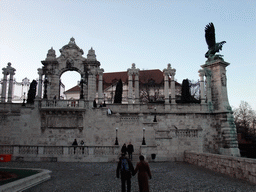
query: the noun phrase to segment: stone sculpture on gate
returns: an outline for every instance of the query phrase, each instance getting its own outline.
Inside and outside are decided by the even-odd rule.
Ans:
[[[214,60],[222,57],[220,56],[222,55],[215,55],[215,53],[220,51],[221,49],[222,51],[222,47],[226,42],[227,41],[222,41],[218,43],[216,43],[215,36],[215,29],[213,23],[209,23],[205,28],[205,38],[208,46],[208,50],[206,54],[205,55],[206,58],[208,58],[208,60]]]

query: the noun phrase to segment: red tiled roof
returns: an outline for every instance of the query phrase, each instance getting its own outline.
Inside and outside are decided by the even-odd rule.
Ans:
[[[155,81],[155,84],[162,84],[164,83],[164,79],[163,72],[158,69],[155,69],[151,70],[143,70],[139,71],[139,79],[140,83],[148,83],[150,79]],[[119,78],[120,79],[126,84],[128,84],[128,76],[127,71],[122,71],[124,72],[115,72],[103,73],[103,88],[104,90],[108,87],[118,82]],[[73,92],[80,91],[80,87],[78,85],[66,91],[65,93],[68,92]],[[96,84],[98,87],[98,81],[97,82],[96,80]],[[176,82],[176,85],[180,85],[180,84]],[[97,75],[97,80],[98,80],[98,76]]]
[[[75,85],[77,86],[71,88],[68,90],[64,92],[64,94],[68,92],[68,93],[73,92],[80,92],[80,88],[79,85]]]

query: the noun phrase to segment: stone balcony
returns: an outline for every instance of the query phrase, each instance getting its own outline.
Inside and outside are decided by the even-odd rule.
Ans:
[[[60,108],[77,109],[84,109],[88,107],[88,102],[87,102],[83,100],[42,100],[41,103],[41,109],[47,109],[56,108],[54,109]]]

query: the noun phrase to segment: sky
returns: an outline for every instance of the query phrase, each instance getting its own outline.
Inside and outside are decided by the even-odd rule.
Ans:
[[[186,78],[197,81],[199,78],[198,71],[207,59],[203,56],[208,50],[204,35],[204,28],[210,21],[215,25],[216,42],[226,41],[220,54],[224,55],[224,60],[230,64],[227,68],[227,81],[228,95],[230,106],[237,108],[242,100],[247,102],[256,111],[256,90],[255,86],[256,58],[256,0],[250,0],[140,0],[86,0],[0,0],[0,68],[6,67],[9,61],[16,70],[15,78],[19,83],[26,77],[32,80],[38,78],[37,69],[42,67],[41,61],[45,59],[48,51],[52,46],[57,56],[61,56],[59,50],[69,42],[70,38],[74,37],[77,45],[84,50],[84,58],[92,46],[95,51],[97,58],[105,72],[126,71],[134,62],[137,68],[144,69],[157,69],[164,70],[169,62],[176,70],[176,80],[180,83]],[[78,72],[66,72],[61,77],[67,89],[73,87],[80,78]]]

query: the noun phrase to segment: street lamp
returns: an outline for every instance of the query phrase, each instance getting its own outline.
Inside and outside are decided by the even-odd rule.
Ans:
[[[116,138],[115,145],[119,145],[117,136],[118,130],[118,128],[116,128]]]
[[[143,138],[142,145],[146,145],[145,138],[145,128],[143,128]]]
[[[155,112],[154,118],[153,122],[157,122],[156,117],[156,107],[154,108]]]

